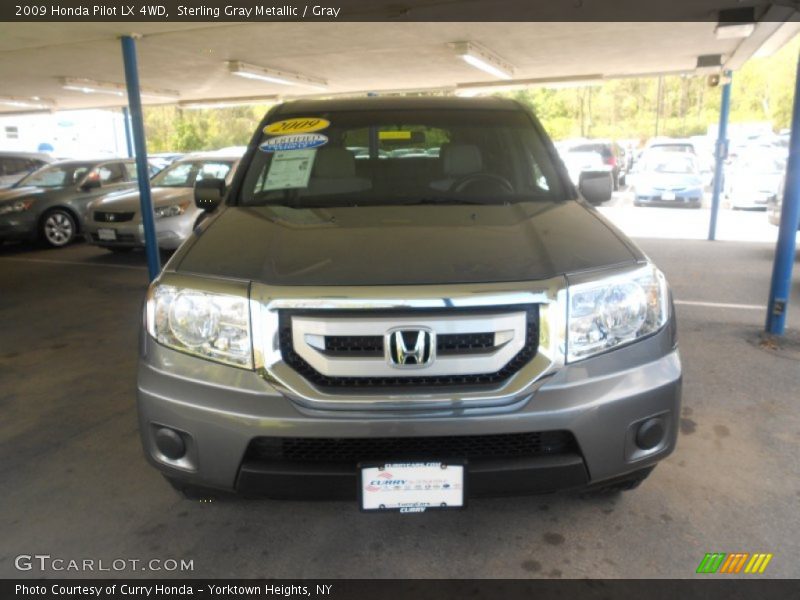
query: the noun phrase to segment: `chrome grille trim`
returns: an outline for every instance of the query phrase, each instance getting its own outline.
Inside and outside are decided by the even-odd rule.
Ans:
[[[563,365],[566,321],[566,281],[563,276],[541,281],[475,284],[364,287],[360,286],[300,287],[271,286],[255,283],[251,284],[250,302],[255,364],[257,370],[269,385],[302,407],[313,410],[360,411],[382,410],[386,412],[452,409],[466,410],[513,405],[526,399],[552,374]],[[450,390],[372,390],[356,395],[348,395],[345,390],[332,391],[320,389],[301,376],[283,360],[279,337],[281,310],[383,310],[481,308],[491,312],[493,307],[513,308],[514,305],[537,305],[539,309],[539,344],[534,358],[508,378],[487,388]]]
[[[352,317],[317,317],[301,315],[291,315],[292,341],[295,352],[317,371],[328,377],[400,377],[479,374],[496,372],[508,363],[524,346],[527,313],[523,311],[507,313],[490,313],[452,316],[438,315],[368,317],[362,312]],[[389,350],[388,343],[384,339],[384,355],[377,357],[341,357],[326,355],[323,348],[319,349],[319,338],[330,336],[381,336],[385,338],[392,330],[422,328],[432,331],[435,335],[491,332],[501,339],[501,343],[492,347],[490,351],[482,353],[439,355],[428,365],[421,365],[409,368],[391,364],[386,356]]]

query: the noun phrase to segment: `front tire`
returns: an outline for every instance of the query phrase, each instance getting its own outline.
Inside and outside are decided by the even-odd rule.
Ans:
[[[49,246],[55,248],[64,247],[73,241],[77,233],[77,224],[75,219],[71,213],[63,209],[54,209],[47,212],[43,217],[40,224],[40,239]]]

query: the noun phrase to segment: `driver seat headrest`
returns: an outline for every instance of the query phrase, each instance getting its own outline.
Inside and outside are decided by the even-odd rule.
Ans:
[[[446,176],[456,177],[481,172],[483,167],[481,152],[477,145],[471,144],[447,143],[442,146],[441,153],[443,164],[443,171]]]

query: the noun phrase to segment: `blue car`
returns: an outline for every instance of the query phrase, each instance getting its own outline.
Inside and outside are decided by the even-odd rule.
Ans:
[[[688,153],[666,152],[651,151],[645,154],[639,163],[633,178],[634,198],[634,206],[654,205],[667,206],[682,206],[700,208],[702,203],[704,188],[698,161],[695,155]]]

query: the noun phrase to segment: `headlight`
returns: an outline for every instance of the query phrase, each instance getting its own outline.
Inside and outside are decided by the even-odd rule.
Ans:
[[[148,292],[147,305],[147,329],[149,334],[160,343],[176,350],[219,362],[249,369],[253,368],[248,297],[214,293],[166,285],[154,284]]]
[[[16,213],[23,212],[29,209],[33,204],[33,200],[29,199],[27,200],[19,200],[1,205],[0,206],[0,215],[12,213]]]
[[[189,206],[190,202],[154,208],[154,214],[155,218],[161,218],[179,216],[183,214]]]
[[[668,321],[668,293],[666,281],[662,273],[651,264],[641,269],[595,281],[571,285],[568,292],[567,362],[573,362],[631,342],[657,331]]]

